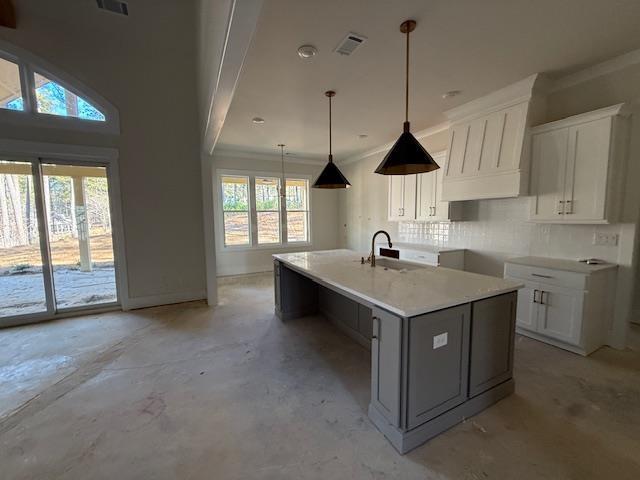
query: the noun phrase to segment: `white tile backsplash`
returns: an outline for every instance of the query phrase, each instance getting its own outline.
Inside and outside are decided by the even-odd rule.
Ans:
[[[528,222],[529,197],[518,198],[464,202],[463,209],[463,221],[451,222],[401,222],[398,226],[398,240],[403,242],[434,245],[448,247],[464,248],[468,250],[465,258],[466,270],[501,276],[505,259],[510,257],[531,255],[573,259],[593,257],[616,263],[618,254],[618,246],[596,246],[592,244],[595,232],[618,233],[620,225],[567,225],[537,224]]]

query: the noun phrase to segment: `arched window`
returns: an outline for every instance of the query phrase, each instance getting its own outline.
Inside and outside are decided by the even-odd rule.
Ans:
[[[85,87],[79,86],[77,81],[60,72],[56,72],[42,61],[3,42],[0,42],[0,120],[22,123],[31,123],[39,125],[47,124],[64,128],[70,128],[108,131],[117,134],[119,129],[117,110],[98,95]]]

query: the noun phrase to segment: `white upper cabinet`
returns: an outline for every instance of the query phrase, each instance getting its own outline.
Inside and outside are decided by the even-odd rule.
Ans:
[[[617,221],[623,192],[626,166],[626,147],[628,136],[628,122],[622,104],[539,126],[532,129],[531,150],[531,196],[530,220],[547,223],[609,223]]]
[[[459,219],[461,215],[461,205],[442,200],[442,181],[446,164],[446,152],[438,152],[432,156],[440,168],[431,172],[408,176],[392,175],[389,179],[389,220],[449,221]]]
[[[451,110],[445,113],[451,122],[449,137],[449,154],[443,178],[442,199],[448,201],[511,197],[527,194],[529,165],[528,157],[524,150],[527,127],[537,120],[542,112],[544,103],[541,96],[536,93],[540,83],[538,75],[534,75],[515,84]]]
[[[388,204],[389,208],[388,215],[389,220],[416,220],[416,192],[417,184],[416,175],[389,175],[389,191]]]

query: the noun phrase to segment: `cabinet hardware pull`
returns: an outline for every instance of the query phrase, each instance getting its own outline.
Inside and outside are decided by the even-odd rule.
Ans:
[[[535,273],[531,273],[531,276],[540,277],[540,278],[553,279],[554,277],[552,276],[540,274]]]
[[[565,202],[567,206],[567,211],[564,213],[568,214],[572,214],[574,213],[573,208],[573,202],[572,200],[568,200]]]
[[[561,200],[559,201],[558,202],[558,214],[561,215],[565,213],[564,210],[564,205],[565,201]]]
[[[544,294],[547,293],[547,294],[549,293],[545,291],[541,291],[540,299],[540,303],[541,305],[545,305],[547,304],[544,300]]]
[[[536,289],[534,289],[533,294],[533,303],[539,303],[537,299],[537,293],[540,291]]]
[[[379,339],[379,321],[380,321],[379,317],[374,316],[372,317],[373,325],[372,339]]]

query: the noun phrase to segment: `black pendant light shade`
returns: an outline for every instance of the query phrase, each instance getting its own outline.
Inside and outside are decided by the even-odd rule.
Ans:
[[[406,35],[406,73],[405,96],[405,119],[403,132],[376,170],[375,173],[386,175],[405,175],[430,172],[440,168],[431,156],[411,133],[408,118],[409,92],[409,34],[416,28],[416,22],[413,20],[407,20],[401,24],[400,31]]]
[[[347,188],[351,186],[349,182],[332,160],[330,160],[324,168],[314,183],[312,188],[324,188],[328,189]]]
[[[386,175],[405,175],[429,172],[440,168],[431,156],[414,136],[409,132],[409,125],[407,121],[404,131],[380,164],[375,171],[375,173]]]
[[[332,149],[332,126],[331,103],[331,98],[336,95],[334,91],[328,91],[324,93],[329,99],[329,151],[328,162],[312,186],[314,188],[334,189],[343,188],[348,188],[352,185],[349,182],[339,169],[333,162]]]

